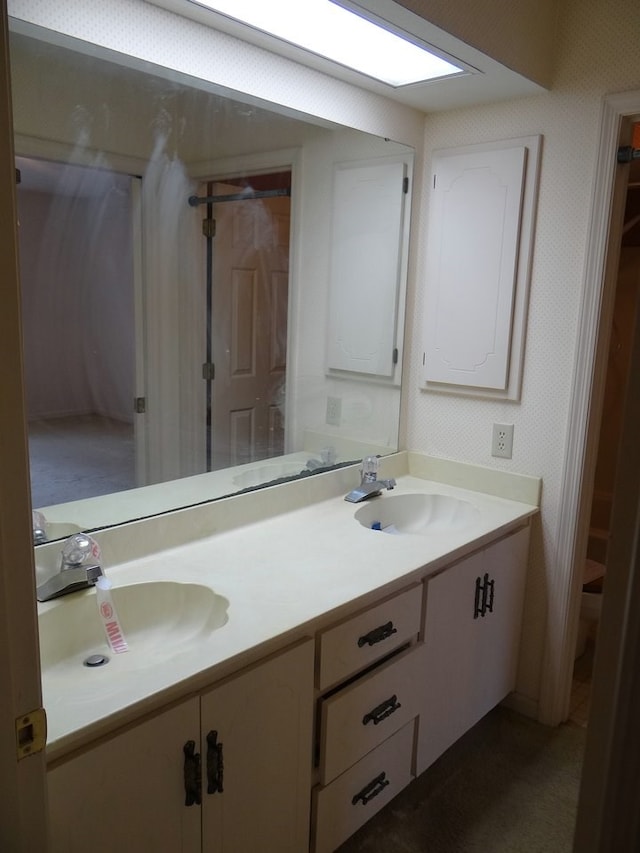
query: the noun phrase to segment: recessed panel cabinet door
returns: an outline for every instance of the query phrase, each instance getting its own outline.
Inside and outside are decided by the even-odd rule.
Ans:
[[[494,545],[463,560],[428,581],[424,639],[426,663],[424,673],[417,756],[417,773],[421,773],[450,746],[514,689],[519,648],[528,551],[529,531],[527,527],[501,540]]]
[[[138,853],[197,853],[201,848],[201,809],[196,805],[186,806],[183,745],[192,740],[197,750],[200,715],[198,698],[192,698],[93,747],[89,750],[48,771],[50,838],[50,853],[112,853],[116,851],[134,851]]]
[[[305,853],[308,849],[312,753],[313,675],[313,642],[309,640],[234,677],[202,696],[203,846],[204,853],[255,853],[259,851],[278,853]]]
[[[430,207],[427,258],[425,356],[425,381],[505,391],[507,387],[520,234],[521,215],[527,148],[521,146],[497,150],[435,155],[433,163],[433,185]]]
[[[334,175],[333,213],[329,294],[328,347],[327,368],[374,376],[391,378],[394,374],[399,292],[403,263],[404,208],[407,197],[405,178],[407,166],[402,162],[383,162],[366,166],[337,165]]]

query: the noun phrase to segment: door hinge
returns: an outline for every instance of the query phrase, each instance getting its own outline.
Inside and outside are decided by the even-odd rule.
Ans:
[[[633,148],[632,146],[620,146],[617,151],[617,163],[622,164],[629,163],[633,160],[640,159],[640,149]]]
[[[394,348],[392,354],[392,362],[394,365],[398,363],[398,358],[399,354],[398,352],[398,348]]]
[[[22,715],[15,720],[16,736],[16,749],[18,761],[33,754],[43,751],[46,745],[47,723],[45,710],[42,708],[38,708],[28,714]]]
[[[135,397],[134,400],[134,412],[139,414],[146,413],[146,397]]]
[[[409,192],[409,178],[404,176],[403,181],[403,193],[406,194]]]
[[[210,362],[205,362],[202,366],[202,376],[204,380],[209,381],[213,381],[215,378],[215,367],[214,363]]]
[[[209,239],[215,237],[216,231],[216,220],[212,218],[210,219],[206,218],[202,220],[202,233],[204,237]]]

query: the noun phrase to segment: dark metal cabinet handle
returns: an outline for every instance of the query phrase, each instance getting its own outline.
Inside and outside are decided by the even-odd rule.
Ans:
[[[474,619],[477,619],[482,613],[481,605],[483,588],[482,583],[482,579],[479,577],[477,577],[475,583],[475,589],[474,612]]]
[[[201,805],[201,765],[200,754],[195,752],[195,741],[191,740],[185,743],[183,747],[184,759],[183,772],[184,776],[185,798],[185,806]]]
[[[372,721],[374,725],[377,725],[401,707],[401,705],[397,700],[397,695],[394,695],[377,706],[365,715],[362,720],[362,724],[365,725]]]
[[[365,805],[371,800],[383,791],[383,789],[391,783],[386,779],[386,773],[382,772],[377,776],[352,798],[352,805],[356,805],[358,802],[362,802],[362,805]]]
[[[223,793],[223,777],[224,773],[223,754],[223,744],[217,741],[218,732],[212,729],[207,735],[207,794]]]
[[[494,594],[495,579],[490,580],[492,581],[487,581],[488,593],[489,591],[488,600],[486,603],[486,608],[489,612],[493,612]]]
[[[489,580],[489,574],[486,572],[483,578],[477,577],[475,583],[474,615],[474,619],[485,616],[487,612],[493,612],[494,596],[495,579]]]
[[[386,639],[393,634],[397,633],[397,629],[393,626],[393,622],[390,621],[372,630],[358,639],[358,647],[361,648],[365,645],[372,646]]]

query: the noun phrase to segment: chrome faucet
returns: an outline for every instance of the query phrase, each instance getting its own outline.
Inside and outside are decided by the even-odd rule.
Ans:
[[[96,582],[103,574],[100,562],[100,548],[93,538],[85,534],[80,533],[73,535],[67,539],[61,553],[61,562],[59,572],[37,587],[37,601],[44,602],[78,590],[94,586]]]
[[[370,498],[380,495],[383,489],[390,490],[394,488],[396,484],[395,479],[378,479],[378,457],[374,456],[368,456],[363,459],[362,466],[362,476],[360,486],[352,490],[345,496],[345,500],[354,503],[361,502]]]

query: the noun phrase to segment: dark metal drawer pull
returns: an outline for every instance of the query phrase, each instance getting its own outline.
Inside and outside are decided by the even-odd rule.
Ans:
[[[397,695],[394,695],[377,706],[365,715],[362,720],[362,724],[367,725],[370,721],[377,725],[401,707],[401,705],[397,700]]]
[[[201,805],[201,789],[200,754],[195,752],[195,741],[191,740],[185,743],[183,747],[184,759],[183,770],[185,794],[185,806]]]
[[[365,645],[372,646],[386,639],[393,634],[397,633],[397,629],[393,626],[393,622],[390,621],[372,630],[358,639],[358,647],[362,648]]]
[[[386,773],[382,772],[363,788],[360,792],[353,796],[352,801],[352,805],[356,805],[360,800],[364,806],[365,805],[384,790],[384,788],[391,783],[386,779]]]

